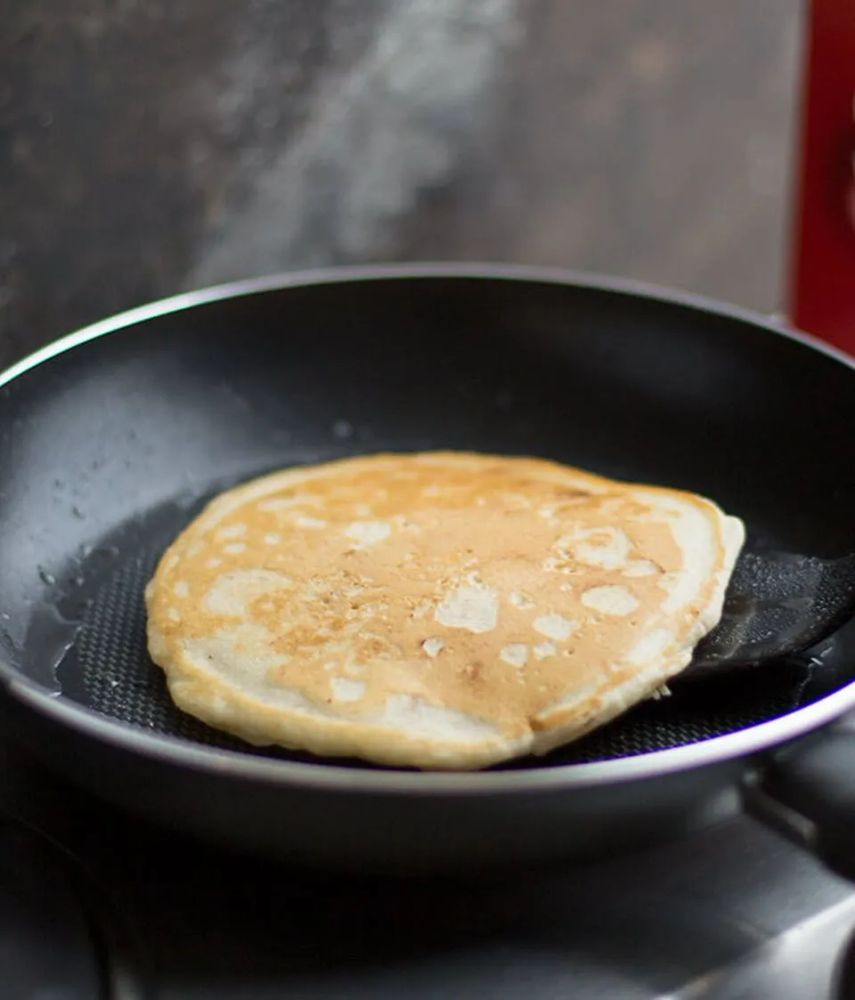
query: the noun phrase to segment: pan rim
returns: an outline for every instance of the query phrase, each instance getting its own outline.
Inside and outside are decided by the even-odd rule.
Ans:
[[[164,734],[152,734],[95,712],[70,700],[50,695],[26,679],[8,678],[8,666],[0,665],[9,694],[33,711],[94,740],[160,762],[231,779],[252,780],[269,785],[319,790],[338,789],[354,794],[423,796],[522,795],[561,789],[601,787],[696,770],[763,754],[812,734],[855,707],[855,681],[801,709],[739,731],[681,746],[627,757],[584,763],[534,766],[508,771],[416,771],[351,767],[321,762],[311,763],[266,758],[247,753],[197,744]]]
[[[855,360],[840,349],[808,333],[795,329],[775,314],[768,315],[697,293],[638,280],[579,270],[518,264],[483,262],[415,262],[323,267],[274,273],[217,284],[159,299],[120,312],[61,336],[19,360],[0,373],[0,388],[44,362],[84,343],[148,320],[198,306],[254,294],[306,286],[380,280],[421,278],[502,280],[572,286],[644,298],[712,313],[749,323],[818,351],[854,370]]]
[[[37,712],[90,737],[157,760],[230,777],[317,788],[345,788],[348,792],[419,795],[525,794],[549,789],[604,785],[695,769],[755,754],[806,735],[855,707],[855,681],[807,706],[739,731],[683,746],[607,761],[532,767],[517,771],[441,772],[359,769],[339,765],[276,760],[195,744],[166,735],[148,733],[51,694],[0,658],[0,679],[15,698]],[[855,361],[835,347],[792,328],[779,319],[693,293],[634,280],[564,269],[512,264],[424,262],[321,268],[242,279],[178,294],[122,312],[65,335],[25,357],[0,374],[1,387],[55,357],[95,339],[170,313],[227,299],[305,286],[396,279],[463,279],[500,280],[571,286],[643,298],[738,320],[799,343],[855,370]]]

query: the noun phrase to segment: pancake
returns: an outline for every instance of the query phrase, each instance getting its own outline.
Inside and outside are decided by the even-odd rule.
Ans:
[[[591,731],[652,694],[689,663],[694,646],[719,620],[727,582],[745,535],[742,523],[703,497],[675,490],[621,483],[539,459],[438,452],[409,455],[377,455],[282,471],[232,489],[211,502],[166,551],[146,591],[149,653],[165,672],[170,694],[180,709],[255,745],[279,745],[320,755],[356,757],[383,764],[441,769],[475,769],[529,753],[540,754]]]

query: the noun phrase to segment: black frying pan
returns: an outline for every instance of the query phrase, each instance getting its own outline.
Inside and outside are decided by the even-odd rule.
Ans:
[[[549,756],[475,774],[425,774],[253,749],[178,713],[145,651],[142,588],[163,548],[212,493],[266,470],[360,452],[454,448],[548,456],[611,476],[699,490],[746,519],[753,542],[830,558],[855,552],[855,371],[841,357],[745,313],[626,285],[510,268],[410,267],[337,272],[246,282],[145,307],[70,336],[13,368],[0,386],[0,586],[3,704],[9,725],[53,766],[106,797],[171,825],[234,845],[327,864],[418,869],[588,855],[706,821],[752,776],[754,805],[786,801],[819,817],[831,855],[855,808],[855,792],[844,784],[855,758],[844,734],[799,746],[791,760],[775,749],[817,730],[855,705],[855,637],[849,628],[814,654],[688,685]],[[843,775],[824,766],[828,754],[847,755]]]

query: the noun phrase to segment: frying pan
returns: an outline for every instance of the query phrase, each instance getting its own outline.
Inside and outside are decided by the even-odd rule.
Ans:
[[[145,650],[142,589],[164,547],[212,494],[263,471],[355,453],[446,448],[546,456],[610,476],[702,491],[745,519],[753,542],[832,559],[855,551],[855,370],[842,356],[757,316],[694,298],[601,279],[510,267],[422,266],[332,271],[249,281],[170,299],[95,325],[49,346],[7,372],[0,387],[0,674],[5,724],[52,767],[116,803],[172,827],[241,849],[270,852],[300,863],[416,871],[589,857],[712,821],[732,807],[738,790],[755,811],[816,835],[818,848],[839,870],[855,867],[845,848],[855,809],[853,734],[826,726],[855,705],[855,638],[848,626],[812,654],[689,685],[546,757],[470,774],[419,773],[251,748],[177,712]]]

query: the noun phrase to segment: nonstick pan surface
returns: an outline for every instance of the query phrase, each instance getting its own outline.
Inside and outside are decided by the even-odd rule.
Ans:
[[[730,758],[800,735],[855,704],[855,658],[834,644],[806,656],[680,687],[567,748],[478,775],[422,775],[247,746],[178,712],[145,650],[143,588],[165,546],[211,495],[236,482],[271,469],[358,453],[452,448],[549,457],[610,476],[700,491],[746,520],[751,544],[831,557],[855,551],[854,371],[840,358],[744,313],[626,285],[506,268],[379,268],[249,282],[156,304],[74,335],[13,369],[0,390],[0,606],[3,616],[3,673],[17,699],[37,716],[101,742],[181,765],[296,783],[335,776],[350,787],[391,788],[418,795],[421,789],[481,790],[551,771],[549,786],[614,780]]]

